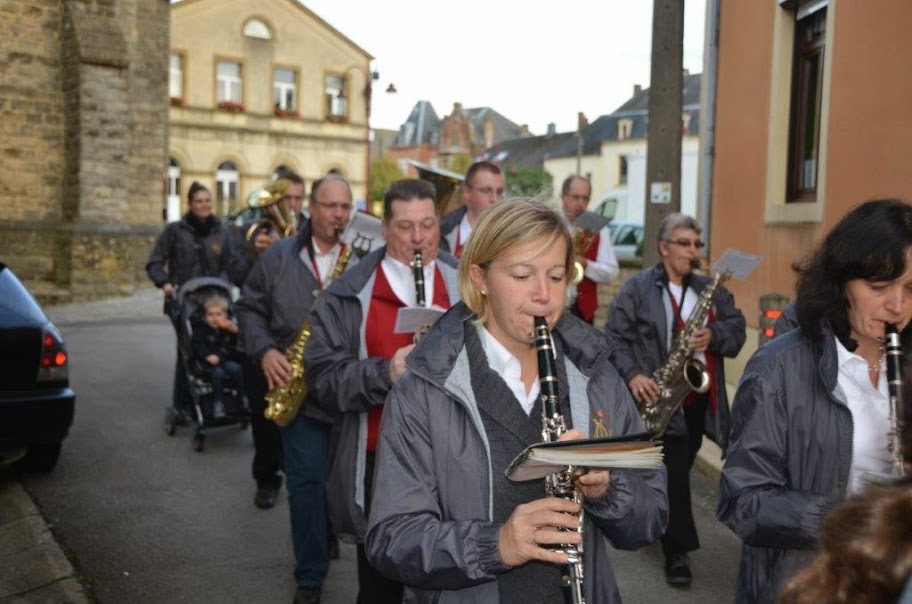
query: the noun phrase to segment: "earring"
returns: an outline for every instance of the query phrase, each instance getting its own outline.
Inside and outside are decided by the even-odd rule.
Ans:
[[[481,290],[481,294],[484,296],[488,295],[487,294],[487,290],[483,290],[485,289]]]

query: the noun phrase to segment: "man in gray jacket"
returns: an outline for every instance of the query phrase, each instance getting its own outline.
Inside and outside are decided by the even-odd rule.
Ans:
[[[347,223],[352,209],[352,194],[346,181],[335,175],[329,175],[313,183],[310,218],[295,235],[276,243],[260,256],[244,285],[238,305],[238,314],[246,352],[261,370],[248,391],[253,414],[252,420],[255,448],[253,471],[258,487],[255,504],[267,509],[274,505],[281,478],[279,473],[284,452],[284,470],[287,477],[292,534],[296,562],[295,575],[298,586],[295,602],[319,602],[320,591],[328,568],[325,468],[331,416],[319,406],[320,399],[311,396],[306,399],[295,419],[281,430],[281,439],[277,444],[273,435],[276,426],[263,417],[265,393],[289,382],[292,368],[285,351],[300,332],[316,297],[323,289],[345,249],[338,236]]]
[[[334,426],[329,458],[328,496],[333,527],[340,538],[358,543],[359,603],[400,603],[402,598],[402,584],[388,580],[370,566],[365,555],[363,544],[373,479],[374,454],[384,402],[392,384],[405,372],[405,358],[414,346],[412,333],[393,333],[398,311],[407,306],[415,306],[418,296],[414,263],[415,252],[421,252],[424,266],[422,273],[426,305],[446,309],[457,300],[455,259],[447,254],[438,255],[439,224],[434,201],[434,186],[425,181],[406,179],[392,184],[385,196],[382,228],[386,245],[367,256],[355,267],[333,283],[316,304],[311,315],[312,334],[305,352],[306,382],[315,396],[340,414]]]

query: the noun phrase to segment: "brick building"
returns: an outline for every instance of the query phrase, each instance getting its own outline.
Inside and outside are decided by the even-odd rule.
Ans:
[[[147,282],[143,268],[154,236],[160,229],[165,188],[164,176],[167,153],[167,69],[169,30],[169,5],[163,0],[5,0],[0,7],[0,155],[3,168],[0,178],[0,259],[11,267],[40,299],[57,302],[131,293],[137,283]]]

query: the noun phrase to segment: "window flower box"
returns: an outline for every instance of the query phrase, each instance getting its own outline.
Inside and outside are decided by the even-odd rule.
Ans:
[[[184,101],[183,97],[170,97],[170,105],[173,106],[179,107],[184,105]]]
[[[276,107],[274,109],[274,115],[278,117],[287,117],[300,118],[300,112],[298,109],[288,110]]]
[[[243,103],[239,103],[231,101],[222,101],[217,104],[220,110],[226,111],[230,113],[238,113],[245,112],[245,106]]]

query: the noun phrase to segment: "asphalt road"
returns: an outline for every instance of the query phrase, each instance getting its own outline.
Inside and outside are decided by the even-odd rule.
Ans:
[[[193,452],[189,427],[169,438],[161,427],[165,408],[169,404],[173,366],[174,334],[164,316],[139,312],[139,317],[61,325],[72,358],[71,381],[78,394],[76,420],[56,470],[49,475],[28,477],[25,482],[60,541],[72,555],[78,572],[86,577],[95,598],[102,603],[290,602],[295,589],[286,494],[283,490],[278,507],[265,512],[253,507],[254,483],[249,473],[253,451],[250,433],[233,426],[209,433],[204,453]],[[632,553],[618,552],[612,562],[627,604],[662,602],[699,603],[733,601],[739,546],[737,538],[712,518],[716,497],[714,481],[694,471],[694,499],[703,548],[692,555],[695,580],[689,589],[672,588],[665,584],[659,546]],[[341,559],[332,564],[322,600],[329,604],[354,602],[357,591],[354,547],[343,546]]]

